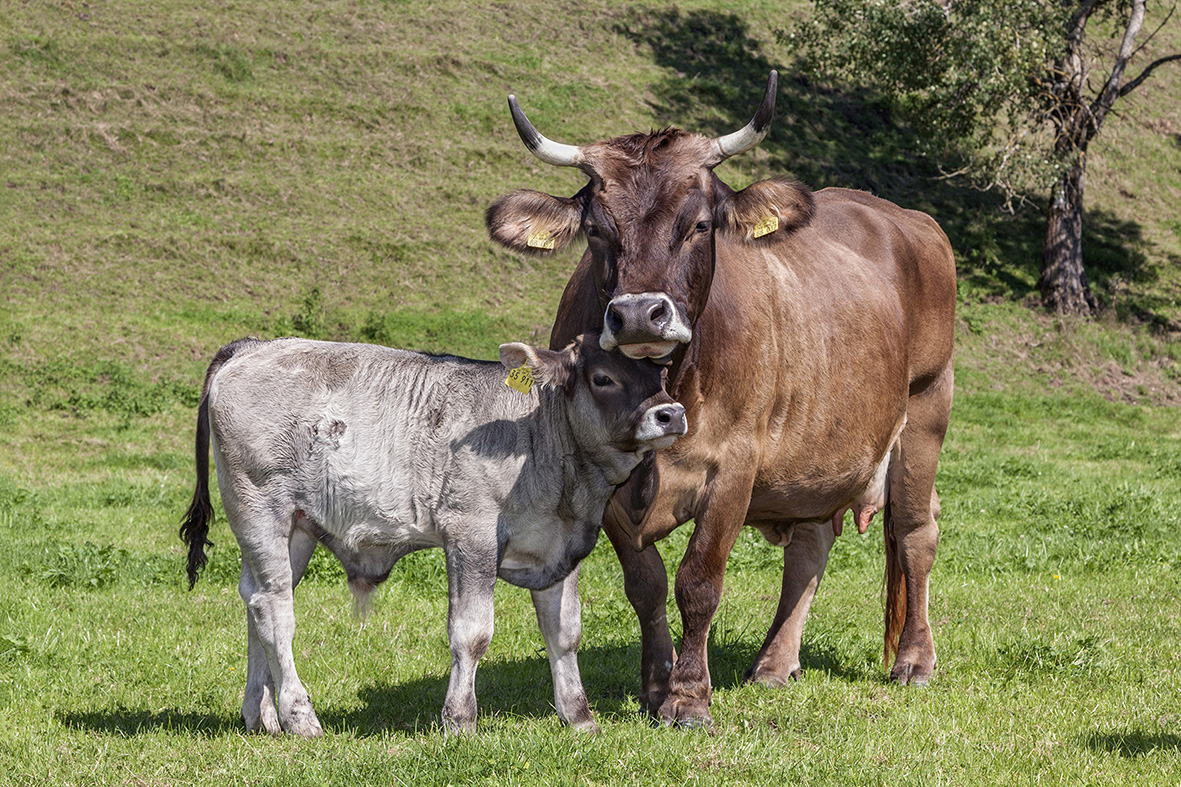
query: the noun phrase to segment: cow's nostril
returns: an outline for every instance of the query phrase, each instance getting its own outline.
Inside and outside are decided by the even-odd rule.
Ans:
[[[605,318],[608,328],[614,332],[618,332],[622,330],[623,326],[623,319],[614,306],[608,308]]]
[[[666,312],[666,308],[664,302],[659,302],[650,309],[648,317],[650,322],[655,323],[665,316]]]

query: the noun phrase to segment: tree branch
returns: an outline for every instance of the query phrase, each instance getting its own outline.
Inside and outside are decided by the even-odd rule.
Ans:
[[[1092,104],[1090,108],[1092,116],[1091,129],[1087,135],[1089,139],[1094,136],[1107,113],[1120,95],[1121,85],[1126,67],[1135,50],[1135,39],[1144,21],[1146,0],[1133,0],[1131,12],[1123,38],[1110,75],[1100,94]]]
[[[1123,97],[1138,87],[1150,74],[1155,68],[1166,63],[1173,61],[1181,60],[1181,53],[1179,53],[1160,58],[1150,64],[1134,79],[1122,86],[1118,92],[1117,97]]]

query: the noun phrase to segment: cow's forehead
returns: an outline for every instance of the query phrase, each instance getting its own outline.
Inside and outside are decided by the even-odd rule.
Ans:
[[[706,187],[709,174],[710,141],[702,136],[672,129],[650,134],[619,137],[585,147],[587,160],[597,177],[596,197],[618,219],[621,212],[635,217],[646,215],[660,207],[675,209],[678,202],[692,189]]]

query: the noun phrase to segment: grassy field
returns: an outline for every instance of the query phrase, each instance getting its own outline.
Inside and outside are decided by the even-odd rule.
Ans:
[[[775,39],[803,3],[618,3],[498,4],[370,2],[230,2],[211,7],[115,0],[108,2],[12,2],[0,6],[0,726],[0,784],[440,784],[1176,784],[1181,778],[1181,355],[1181,68],[1164,69],[1105,130],[1090,162],[1086,251],[1105,315],[1093,324],[1056,321],[1031,309],[1042,231],[1036,209],[1006,216],[994,198],[933,177],[933,167],[908,155],[908,135],[867,97],[808,82]],[[341,569],[319,552],[297,596],[296,659],[328,734],[314,742],[245,735],[239,717],[246,646],[234,540],[219,517],[210,567],[192,593],[185,590],[177,527],[193,487],[191,443],[199,381],[215,348],[244,334],[360,340],[491,358],[503,340],[543,341],[574,256],[521,260],[486,240],[482,212],[499,193],[522,186],[573,195],[582,176],[542,165],[524,152],[509,119],[504,96],[514,91],[542,133],[573,143],[672,123],[715,134],[746,122],[771,67],[784,73],[777,124],[761,148],[718,169],[734,187],[784,171],[813,184],[861,187],[934,213],[953,239],[960,268],[957,401],[941,467],[942,540],[931,588],[939,671],[927,690],[891,687],[880,662],[881,530],[838,540],[804,640],[805,679],[780,691],[740,684],[777,603],[781,554],[751,532],[735,548],[711,645],[715,731],[686,733],[652,726],[638,711],[638,634],[615,559],[604,541],[583,566],[583,678],[604,733],[591,739],[561,728],[552,709],[548,667],[526,592],[500,585],[496,636],[476,682],[482,710],[476,737],[445,738],[436,723],[448,679],[443,555],[422,552],[400,562],[364,623],[353,616]],[[1181,47],[1179,23],[1172,19],[1151,46],[1159,54]],[[673,567],[689,534],[685,527],[661,546]]]

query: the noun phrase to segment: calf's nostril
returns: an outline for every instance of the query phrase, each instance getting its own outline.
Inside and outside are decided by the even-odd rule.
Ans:
[[[608,326],[613,332],[617,332],[621,330],[623,326],[623,319],[615,307],[608,308],[606,315],[606,321]]]
[[[657,412],[656,417],[657,421],[663,424],[669,424],[672,419],[671,413],[666,410],[662,410]]]

